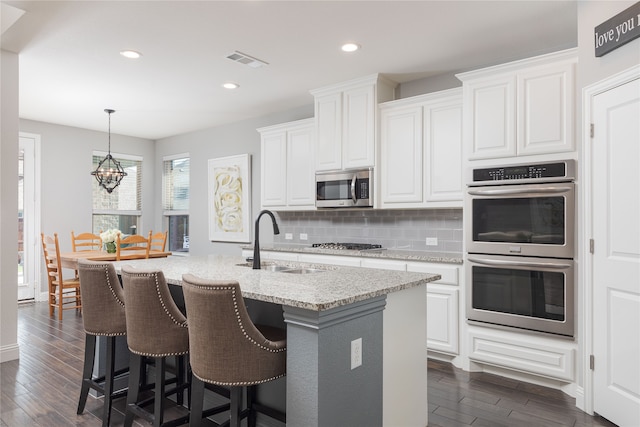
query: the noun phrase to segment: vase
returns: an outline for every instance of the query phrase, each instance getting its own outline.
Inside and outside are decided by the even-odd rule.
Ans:
[[[116,253],[116,243],[114,242],[106,242],[105,245],[107,253]]]

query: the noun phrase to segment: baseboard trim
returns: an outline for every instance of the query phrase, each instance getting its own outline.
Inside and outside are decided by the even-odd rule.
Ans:
[[[9,361],[19,359],[19,345],[17,344],[13,344],[0,347],[0,363],[8,362]]]

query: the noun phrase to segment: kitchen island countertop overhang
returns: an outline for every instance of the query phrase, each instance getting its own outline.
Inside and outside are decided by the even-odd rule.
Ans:
[[[168,283],[181,286],[182,275],[187,273],[208,279],[223,280],[235,280],[239,282],[245,298],[315,311],[322,311],[407,289],[440,279],[439,275],[435,274],[366,269],[355,267],[340,267],[324,264],[316,264],[281,262],[276,264],[292,267],[314,268],[322,271],[308,274],[292,274],[279,271],[253,270],[244,258],[225,255],[174,257],[156,259],[132,260],[114,262],[117,272],[124,265],[148,269],[156,268],[162,270]]]

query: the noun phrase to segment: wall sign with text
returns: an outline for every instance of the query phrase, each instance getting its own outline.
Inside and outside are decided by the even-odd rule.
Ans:
[[[636,38],[640,37],[640,1],[605,22],[594,28],[595,44],[595,56],[600,57],[612,51]]]

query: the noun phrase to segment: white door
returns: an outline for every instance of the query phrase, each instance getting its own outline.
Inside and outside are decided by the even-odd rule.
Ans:
[[[35,298],[35,291],[37,279],[37,266],[40,259],[38,249],[37,227],[36,194],[35,188],[36,178],[36,136],[19,136],[19,187],[18,192],[19,196],[18,225],[19,229],[18,254],[18,300],[31,300]]]
[[[594,252],[592,261],[593,269],[594,377],[594,411],[620,426],[640,426],[640,78],[594,96],[592,107],[592,122],[594,126],[594,134],[592,140],[592,191]]]

